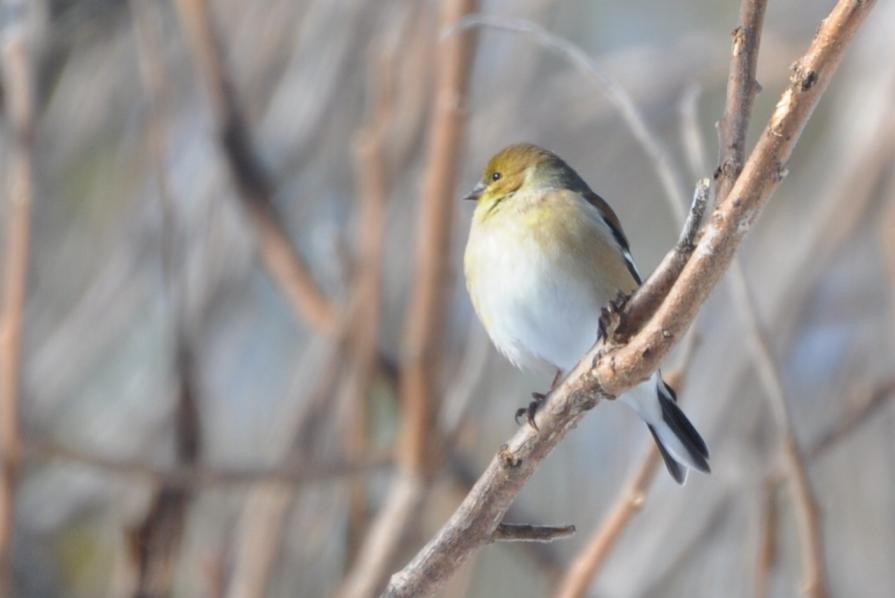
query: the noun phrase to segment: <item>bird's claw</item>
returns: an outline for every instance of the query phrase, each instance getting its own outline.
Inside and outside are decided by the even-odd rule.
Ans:
[[[620,292],[615,299],[611,300],[608,304],[602,307],[600,312],[598,334],[598,341],[605,341],[612,337],[618,328],[620,321],[620,315],[631,295]]]
[[[535,420],[535,415],[543,404],[546,398],[546,394],[535,392],[531,392],[532,400],[527,407],[520,408],[516,410],[514,418],[518,426],[523,424],[520,420],[525,415],[528,423],[535,431],[540,431]]]

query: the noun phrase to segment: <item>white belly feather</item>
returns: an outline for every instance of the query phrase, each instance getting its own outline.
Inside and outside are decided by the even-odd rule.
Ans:
[[[570,371],[596,341],[600,308],[616,295],[608,289],[602,292],[572,267],[567,267],[572,257],[548,255],[534,237],[518,226],[493,226],[486,232],[473,228],[467,250],[467,284],[477,312],[495,345],[516,367]],[[595,222],[592,226],[600,226],[602,222]],[[593,234],[607,234],[600,230]]]

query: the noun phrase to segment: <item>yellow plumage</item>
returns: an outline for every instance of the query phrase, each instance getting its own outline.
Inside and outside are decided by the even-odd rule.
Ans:
[[[601,308],[620,295],[633,292],[640,283],[619,221],[606,202],[596,195],[572,169],[553,153],[526,143],[503,149],[490,160],[479,184],[467,198],[477,201],[464,257],[466,283],[474,308],[496,347],[517,367],[568,372],[596,342]],[[682,482],[687,474],[682,464],[708,471],[706,445],[674,403],[674,395],[657,374],[646,392],[623,397],[649,425],[676,480]]]

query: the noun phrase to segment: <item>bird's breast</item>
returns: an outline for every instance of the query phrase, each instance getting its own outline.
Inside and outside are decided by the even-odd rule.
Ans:
[[[476,311],[498,349],[519,367],[529,368],[543,365],[568,370],[595,342],[600,307],[614,297],[618,290],[618,282],[612,280],[617,268],[601,269],[604,258],[599,251],[610,249],[606,235],[588,215],[576,211],[564,212],[554,205],[525,210],[473,224],[464,258],[467,286]]]

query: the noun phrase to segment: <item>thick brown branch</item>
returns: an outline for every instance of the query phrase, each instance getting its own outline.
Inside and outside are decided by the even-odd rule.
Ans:
[[[596,347],[551,394],[538,418],[539,433],[527,426],[520,429],[498,453],[453,516],[407,566],[392,577],[386,596],[417,596],[432,594],[469,554],[488,540],[514,498],[536,467],[599,399],[618,395],[648,377],[694,319],[697,311],[730,263],[739,244],[781,179],[782,171],[806,123],[836,69],[846,47],[875,3],[871,1],[840,0],[820,27],[807,53],[796,64],[795,72],[768,125],[732,191],[729,200],[717,208],[687,265],[650,321],[627,344],[608,348]]]
[[[14,502],[20,462],[21,444],[19,430],[19,388],[21,369],[21,339],[29,254],[30,223],[33,198],[33,147],[32,142],[34,122],[33,78],[26,36],[25,8],[15,3],[0,6],[9,12],[8,23],[2,30],[2,76],[6,115],[12,134],[6,167],[7,193],[5,213],[6,228],[3,273],[2,304],[0,314],[0,436],[2,440],[3,462],[0,483],[0,594],[8,594],[10,540],[14,519]]]
[[[841,60],[845,48],[875,3],[871,1],[840,0],[821,25],[807,53],[794,64],[791,80],[726,202],[715,210],[693,255],[652,319],[629,343],[614,350],[606,358],[599,360],[594,375],[608,394],[615,395],[644,379],[651,373],[693,319],[697,311],[731,261],[736,249],[786,172],[785,167],[802,130]]]
[[[250,130],[242,113],[234,87],[224,64],[221,50],[206,0],[177,0],[178,14],[191,46],[196,67],[202,74],[211,105],[219,142],[237,192],[256,232],[258,247],[265,269],[288,301],[297,317],[305,319],[318,332],[330,334],[337,332],[337,310],[317,286],[304,262],[294,246],[272,201],[274,185],[253,148]]]
[[[570,537],[577,531],[574,525],[560,526],[562,527],[519,524],[500,523],[494,531],[491,538],[491,542],[551,542],[555,540]]]
[[[762,27],[766,4],[766,0],[742,0],[740,7],[739,24],[732,34],[732,53],[727,85],[725,109],[724,115],[718,125],[720,160],[715,176],[718,184],[716,192],[717,201],[721,202],[727,197],[743,167],[746,155],[745,142],[753,101],[760,88],[755,74]]]
[[[561,571],[561,558],[552,545],[541,543],[523,543],[514,546],[537,567],[540,573],[551,579],[557,579]],[[454,487],[459,496],[457,500],[462,500],[477,480],[473,464],[462,458],[457,454],[453,452],[448,455],[449,474],[454,482]],[[532,521],[537,519],[532,515],[516,503],[510,507],[505,515],[505,519],[514,520]]]

